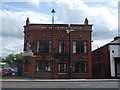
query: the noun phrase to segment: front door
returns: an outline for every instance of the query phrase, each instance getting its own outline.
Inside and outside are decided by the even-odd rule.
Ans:
[[[117,65],[117,76],[120,76],[120,62],[118,62]]]
[[[116,73],[116,77],[120,77],[120,58],[116,58],[118,59],[115,59],[115,68],[116,70],[115,69]]]

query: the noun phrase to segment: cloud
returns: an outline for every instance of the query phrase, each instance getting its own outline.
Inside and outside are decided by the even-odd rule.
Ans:
[[[0,51],[1,51],[0,54],[1,55],[4,57],[9,54],[11,53],[15,53],[13,54],[17,53],[22,52],[23,48],[23,43],[24,35],[23,30],[24,30],[23,26],[25,25],[27,17],[29,17],[32,24],[33,23],[50,23],[51,17],[48,15],[40,13],[27,10],[20,11],[18,12],[19,11],[14,11],[0,10],[0,18],[2,19],[0,23],[1,24],[0,27],[1,28],[0,31],[1,32],[3,33],[0,35],[0,38],[1,36],[0,40],[2,44],[3,45],[0,45],[3,48],[0,48]]]
[[[38,7],[40,6],[40,0],[27,0],[30,4],[35,6]]]
[[[2,43],[2,54],[1,52],[2,56],[3,57],[4,57],[12,53],[14,54],[18,53],[23,52],[23,39],[11,38],[3,38]]]
[[[93,40],[92,45],[92,50],[98,49],[97,48],[105,45],[109,43],[110,43],[111,40],[114,40],[112,39],[107,39],[103,40]]]
[[[35,23],[46,23],[50,22],[50,16],[45,15],[43,14],[37,13],[30,11],[22,11],[20,12],[14,11],[0,10],[1,16],[0,16],[2,19],[2,30],[1,28],[2,32],[2,36],[5,37],[11,37],[23,39],[23,29],[24,31],[23,26],[25,25],[25,21],[27,17],[29,17],[31,21],[32,24],[32,22]],[[49,18],[46,18],[47,17]]]
[[[69,2],[62,2],[58,3],[58,8],[59,14],[58,19],[65,23],[75,23],[80,24],[78,23],[83,23],[85,18],[87,17],[91,25],[92,23],[93,25],[93,39],[95,43],[93,43],[93,49],[95,49],[96,43],[95,45],[96,41],[98,43],[99,41],[99,46],[103,45],[103,42],[109,41],[110,43],[111,39],[112,41],[114,37],[118,35],[118,19],[117,12],[118,12],[116,3],[119,3],[117,2],[109,2],[105,5],[107,6],[103,5],[97,6],[97,5],[93,7],[89,7],[87,4],[82,1],[78,0],[72,1],[74,0],[69,0]],[[110,7],[111,6],[113,7]]]
[[[96,5],[93,7],[88,6],[87,4],[80,0],[66,0],[60,1],[62,0],[57,0],[56,4],[56,8],[55,21],[57,23],[71,23],[75,24],[75,23],[79,24],[83,23],[85,18],[87,17],[89,21],[90,24],[93,24],[93,49],[97,48],[97,46],[101,46],[104,45],[112,40],[113,40],[114,37],[117,36],[118,25],[118,21],[117,10],[116,2],[113,3],[113,2],[108,3],[107,6],[103,5],[98,6]],[[21,8],[11,7],[15,9],[11,11],[5,10],[0,10],[0,18],[2,18],[0,25],[2,22],[2,26],[0,26],[2,34],[2,37],[5,39],[2,39],[3,44],[2,51],[5,51],[1,53],[4,55],[4,56],[10,54],[11,52],[15,53],[20,52],[23,50],[23,32],[24,28],[23,27],[25,24],[26,18],[29,17],[31,23],[51,23],[51,16],[49,15],[47,15],[41,12],[41,13],[28,10],[20,9]],[[34,6],[40,7],[40,2],[44,1],[42,0],[32,0],[28,2],[30,3],[28,4],[36,5]]]

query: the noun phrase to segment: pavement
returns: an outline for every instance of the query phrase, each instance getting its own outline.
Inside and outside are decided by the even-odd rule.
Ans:
[[[116,82],[120,82],[120,79],[37,79],[33,78],[19,77],[2,77],[1,76],[0,81],[2,82],[6,81],[4,82],[8,81],[12,82],[13,80],[13,82],[17,81],[21,82],[20,81],[22,82],[25,81],[38,82],[105,82],[110,81],[108,82],[112,81]]]

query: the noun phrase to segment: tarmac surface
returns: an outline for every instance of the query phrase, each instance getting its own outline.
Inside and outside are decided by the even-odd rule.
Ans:
[[[98,82],[102,81],[100,82],[105,81],[103,82],[107,81],[111,81],[114,82],[112,81],[119,82],[120,82],[120,79],[39,79],[33,78],[19,77],[4,77],[0,78],[1,83],[2,82],[7,81],[12,81],[10,82],[15,81],[36,81],[34,82],[39,81],[44,82],[42,81],[46,82],[50,81],[48,82],[57,82],[55,81],[60,82],[65,82],[63,81],[67,82],[71,82],[69,81],[74,82],[78,82],[76,81],[80,82],[78,81],[85,82],[91,82],[98,81]]]
[[[39,88],[39,90],[49,90],[46,88],[51,88],[51,90],[64,90],[63,88],[66,88],[65,90],[68,90],[67,87],[70,90],[76,90],[76,88],[85,88],[84,90],[88,90],[87,88],[91,88],[91,90],[100,90],[98,89],[99,87],[100,89],[101,90],[104,90],[105,87],[105,90],[108,90],[120,90],[120,79],[40,79],[34,78],[18,77],[4,77],[0,78],[0,83],[2,83],[2,89],[5,90],[18,90],[15,88],[19,88],[21,90],[20,88],[22,88],[22,90],[26,90],[26,88],[28,88],[27,90],[29,89],[29,90],[33,89],[31,90],[36,90],[36,88]],[[92,88],[96,88],[97,89],[92,89]],[[44,88],[46,89],[43,89]]]

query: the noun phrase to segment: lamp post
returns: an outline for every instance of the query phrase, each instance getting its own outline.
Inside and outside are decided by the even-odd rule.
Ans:
[[[54,25],[54,16],[55,10],[53,8],[51,12],[53,14],[52,19],[52,50],[53,48],[53,37]],[[52,51],[53,53],[53,50]]]
[[[55,11],[56,10],[52,9],[51,13],[53,13],[52,20],[52,24],[54,24],[54,15]]]
[[[68,58],[69,62],[69,70],[68,68],[69,72],[69,76],[71,79],[71,50],[70,43],[71,45],[70,40],[71,42],[70,37],[71,36],[70,33],[75,30],[72,30],[70,26],[69,27],[66,31],[68,34],[68,38],[69,50],[69,54]]]
[[[53,39],[54,41],[53,36],[53,32],[55,28],[54,27],[54,16],[55,10],[53,8],[51,12],[53,14],[52,19],[52,62],[53,60],[52,65],[52,77],[53,79],[54,70],[53,72],[54,68],[54,66],[53,68],[54,64],[54,48]]]

